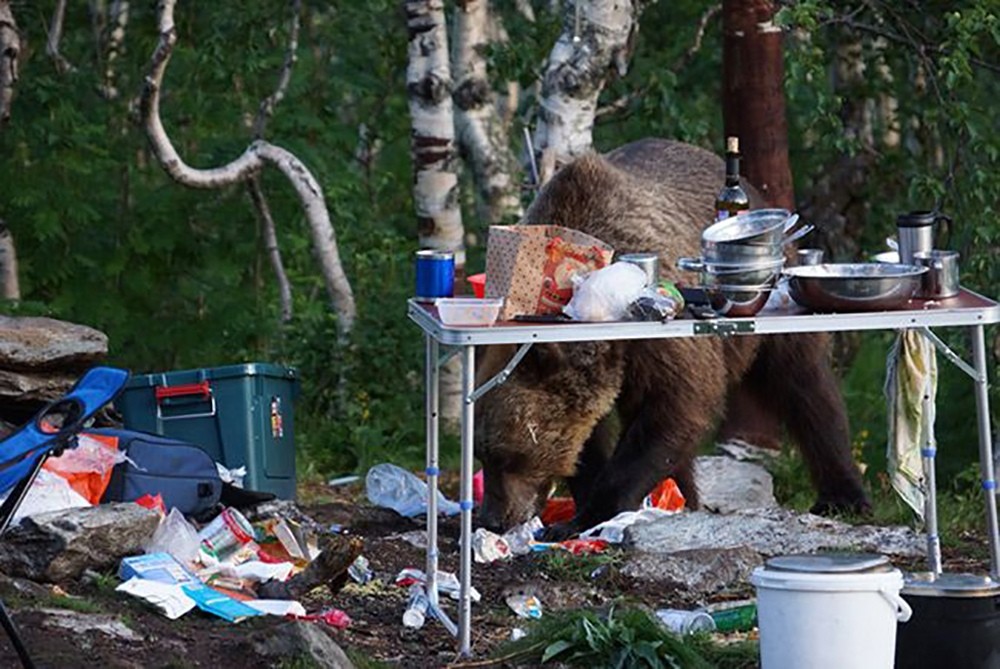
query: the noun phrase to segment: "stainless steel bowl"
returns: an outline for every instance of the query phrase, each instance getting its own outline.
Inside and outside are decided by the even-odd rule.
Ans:
[[[774,280],[765,284],[754,286],[725,285],[707,286],[702,287],[714,312],[718,315],[732,317],[744,317],[754,315],[761,310],[767,302],[774,284]]]
[[[892,310],[903,308],[921,286],[921,274],[927,272],[926,268],[909,265],[873,262],[869,263],[826,264],[792,267],[783,271],[789,280],[789,292],[795,302],[811,310],[821,312],[858,312]]]
[[[788,210],[773,208],[752,210],[743,214],[729,217],[711,225],[702,232],[702,241],[709,244],[730,243],[744,244],[781,245],[782,237],[786,229],[786,223],[791,215]]]
[[[713,262],[706,259],[684,258],[678,259],[677,265],[680,270],[698,272],[701,285],[707,286],[724,285],[757,285],[772,281],[779,275],[784,264],[784,257],[774,259],[770,258],[750,263],[725,263]]]

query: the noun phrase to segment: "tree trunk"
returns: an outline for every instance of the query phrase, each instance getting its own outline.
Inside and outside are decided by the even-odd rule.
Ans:
[[[446,20],[442,0],[403,0],[409,40],[406,79],[412,128],[411,148],[414,171],[414,198],[420,247],[454,251],[456,284],[463,280],[465,271],[464,231],[460,206],[458,175],[455,166],[455,129],[452,101],[452,88]],[[441,372],[441,415],[450,430],[457,424],[461,406],[461,389],[458,358],[453,358]]]
[[[794,210],[795,206],[792,177],[788,157],[788,133],[785,109],[782,31],[773,21],[777,4],[771,0],[723,0],[723,117],[726,136],[738,136],[744,160],[742,164],[743,174],[761,193],[770,205]]]
[[[0,129],[1,131],[10,117],[15,84],[17,83],[20,48],[20,42],[16,23],[8,0],[0,0]],[[6,299],[20,300],[20,293],[16,251],[13,238],[4,221],[0,220],[0,294]]]
[[[565,5],[562,33],[550,53],[544,79],[533,145],[540,171],[540,181],[544,184],[559,167],[592,148],[592,133],[598,98],[612,72],[622,76],[626,73],[643,0],[576,0]]]
[[[218,168],[198,169],[185,164],[171,142],[162,124],[159,109],[160,92],[166,67],[177,39],[173,16],[176,0],[160,0],[160,39],[153,56],[142,94],[141,107],[147,135],[159,163],[173,179],[189,187],[214,189],[248,180],[268,163],[275,166],[287,177],[303,206],[312,235],[313,245],[342,335],[350,331],[356,318],[356,307],[352,291],[340,260],[334,231],[321,187],[315,178],[300,160],[285,149],[261,140],[253,141],[241,155],[228,164]]]
[[[795,201],[788,152],[788,134],[785,110],[782,33],[772,21],[776,8],[771,0],[723,0],[723,115],[725,136],[738,136],[744,160],[741,166],[743,174],[759,190],[770,205],[795,210]],[[779,448],[781,441],[781,424],[769,409],[757,401],[752,393],[738,386],[728,397],[726,417],[719,431],[719,440],[742,439],[763,447]]]
[[[409,41],[406,81],[412,127],[411,148],[414,170],[414,200],[417,218],[420,247],[455,251],[456,276],[464,266],[464,234],[459,199],[459,187],[455,161],[455,130],[452,101],[452,81],[449,60],[448,42],[443,0],[404,0]]]
[[[0,0],[0,130],[9,119],[11,112],[11,107],[18,76],[20,49],[20,42],[16,23],[8,0]]]
[[[128,0],[116,0],[111,4],[108,34],[104,43],[104,80],[100,90],[105,99],[112,100],[117,98],[119,94],[116,84],[117,79],[116,62],[124,49],[124,42],[129,18],[130,4]]]
[[[488,0],[459,0],[456,22],[456,41],[453,62],[457,85],[452,97],[457,108],[455,117],[459,148],[472,169],[474,181],[484,210],[484,219],[491,224],[497,224],[507,218],[518,217],[522,214],[518,185],[512,177],[516,162],[510,149],[507,130],[496,103],[496,97],[489,82],[485,54],[489,44],[490,14]]]

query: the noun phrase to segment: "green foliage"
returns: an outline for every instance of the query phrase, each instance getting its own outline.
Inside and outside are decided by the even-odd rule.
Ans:
[[[593,572],[597,569],[609,565],[616,566],[622,561],[621,552],[610,548],[607,552],[602,553],[575,555],[566,551],[552,550],[542,554],[543,571],[551,577],[559,581],[591,582]]]
[[[297,436],[306,473],[344,472],[386,459],[416,465],[423,453],[422,338],[405,316],[405,300],[411,293],[416,223],[411,199],[410,126],[405,89],[406,33],[397,0],[304,2],[298,59],[286,95],[268,125],[266,138],[294,152],[322,183],[347,275],[355,291],[360,316],[350,340],[340,341],[300,205],[284,177],[268,170],[262,176],[294,294],[295,317],[290,324],[278,325],[278,297],[255,212],[242,188],[194,192],[171,181],[152,158],[132,107],[157,39],[154,4],[132,5],[125,49],[114,63],[120,97],[108,101],[97,93],[106,66],[94,42],[88,3],[70,3],[60,50],[75,68],[60,75],[45,54],[43,33],[56,3],[15,1],[12,5],[25,40],[12,120],[0,133],[0,216],[17,240],[24,302],[1,307],[7,313],[47,315],[89,324],[110,334],[113,363],[141,372],[212,366],[262,359],[299,367],[304,391],[297,404]],[[991,0],[928,3],[918,11],[902,11],[896,2],[783,2],[778,21],[786,28],[786,88],[793,171],[800,200],[808,197],[846,156],[864,155],[871,162],[847,230],[860,252],[880,247],[900,211],[941,206],[955,221],[941,230],[938,245],[962,252],[963,283],[992,295],[1000,281],[996,201],[1000,201],[1000,141],[993,110],[1000,83],[995,74],[1000,36],[996,7]],[[166,74],[162,119],[181,157],[194,167],[220,166],[240,154],[251,139],[249,120],[276,85],[289,33],[288,3],[180,3],[176,10],[178,45]],[[707,22],[696,50],[700,20],[713,2],[687,0],[647,4],[627,75],[610,83],[598,105],[625,100],[621,111],[600,116],[594,135],[596,147],[603,150],[645,136],[676,137],[716,151],[722,146],[720,15]],[[564,19],[535,0],[535,22],[528,22],[509,1],[496,3],[512,40],[487,52],[495,89],[512,79],[524,87],[518,123],[531,123],[538,99],[532,89]],[[871,337],[844,380],[860,458],[870,464],[869,484],[877,489],[885,432],[880,390],[886,340]],[[943,479],[955,475],[975,454],[967,379],[943,363],[938,432]],[[896,102],[895,124],[875,113],[873,136],[898,129],[899,142],[867,144],[851,127],[852,119],[888,99]],[[838,46],[857,42],[866,76],[851,82],[835,75]],[[968,360],[968,344],[945,333],[948,343]],[[481,269],[482,247],[469,249],[470,268]],[[478,231],[474,215],[466,211],[467,230]]]
[[[735,669],[757,666],[757,644],[742,644],[739,649],[720,647],[709,640],[698,636],[681,638],[666,630],[646,609],[622,607],[601,614],[588,610],[577,610],[548,615],[530,627],[526,636],[499,649],[495,656],[536,664],[557,663],[566,666],[593,666],[623,668],[643,668],[706,669],[720,667]]]

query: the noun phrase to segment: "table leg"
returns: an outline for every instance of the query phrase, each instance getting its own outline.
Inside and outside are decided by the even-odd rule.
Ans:
[[[427,516],[426,590],[430,606],[435,613],[439,607],[437,582],[438,560],[438,488],[439,466],[439,382],[440,367],[438,363],[439,343],[428,334],[425,338],[425,403],[426,473],[428,489]]]
[[[936,473],[935,469],[936,445],[932,438],[932,430],[925,430],[929,438],[926,444],[922,445],[921,452],[924,475],[926,484],[924,512],[927,541],[928,570],[935,575],[940,575],[942,568],[939,532],[937,518],[936,493]],[[925,388],[922,400],[923,404],[922,420],[927,420],[932,410],[930,399],[930,388]]]
[[[472,490],[474,462],[473,438],[474,430],[474,412],[475,370],[474,347],[470,345],[462,348],[461,468],[460,500],[461,518],[460,562],[459,643],[459,653],[463,656],[471,655],[471,580],[472,558],[472,523],[473,495]]]
[[[983,490],[985,495],[987,526],[991,559],[991,576],[995,579],[1000,578],[1000,535],[998,524],[991,427],[990,422],[988,392],[988,382],[983,325],[975,325],[972,331],[972,343],[974,363],[977,374],[975,381],[975,388],[978,424],[979,454]]]

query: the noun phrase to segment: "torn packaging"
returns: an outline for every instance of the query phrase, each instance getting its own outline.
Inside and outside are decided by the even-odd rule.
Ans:
[[[487,298],[505,298],[501,318],[505,321],[522,314],[558,314],[573,296],[573,277],[610,265],[614,250],[598,238],[570,228],[550,225],[540,226],[490,226],[487,247],[485,294]]]

